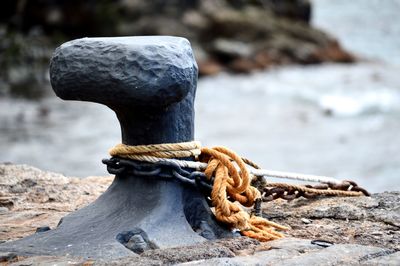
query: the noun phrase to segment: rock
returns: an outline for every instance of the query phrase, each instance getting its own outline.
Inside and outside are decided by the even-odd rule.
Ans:
[[[252,254],[258,250],[269,249],[269,246],[264,245],[257,240],[254,239],[241,236],[242,237],[237,237],[229,239],[220,239],[213,242],[212,243],[214,244],[221,245],[227,248],[235,254],[237,255],[240,254]]]
[[[206,60],[202,61],[198,61],[199,71],[199,75],[202,76],[206,76],[215,75],[219,73],[223,70],[223,68],[221,64],[214,60]]]
[[[10,263],[16,260],[17,258],[17,254],[12,252],[0,252],[0,263]]]
[[[195,261],[179,264],[179,265],[214,266],[232,266],[251,265],[255,265],[259,266],[264,265],[281,265],[282,258],[293,257],[299,254],[298,252],[284,249],[275,249],[273,250],[260,252],[255,254],[251,256],[239,256],[231,258],[215,258],[207,260]]]
[[[52,229],[48,226],[41,226],[43,227],[39,227],[36,229],[36,233],[46,232],[47,231],[48,231]]]
[[[140,246],[144,242],[136,238],[132,239],[132,235],[121,236],[122,242],[130,243],[135,248],[142,247],[138,254],[132,252],[132,256],[121,259],[96,261],[71,257],[52,257],[46,256],[20,257],[13,253],[0,253],[0,262],[16,265],[93,265],[160,265],[171,264],[192,265],[314,265],[397,265],[400,260],[400,237],[399,212],[400,192],[385,192],[366,197],[340,198],[298,199],[291,201],[277,200],[263,204],[263,215],[272,221],[290,226],[292,230],[286,231],[286,238],[264,243],[245,237],[238,237],[206,242],[187,247],[156,249]],[[37,227],[48,225],[54,229],[61,217],[74,210],[90,203],[105,190],[112,181],[112,177],[91,177],[80,179],[42,171],[32,167],[22,165],[0,164],[0,196],[14,204],[7,212],[0,212],[0,242],[23,237],[34,233]],[[326,248],[311,243],[317,238],[335,243]],[[20,194],[11,188],[18,185],[27,191]],[[53,197],[52,201],[42,201]],[[38,197],[37,193],[43,196]]]
[[[375,194],[370,197],[328,198],[323,198],[316,200],[299,199],[290,202],[279,200],[263,204],[264,211],[263,215],[268,218],[280,223],[290,226],[293,230],[288,231],[287,234],[294,237],[328,240],[335,243],[350,243],[379,246],[391,249],[400,249],[400,210],[399,206],[400,198],[400,192],[385,192],[383,193]],[[304,224],[302,219],[311,219],[314,221],[309,224]],[[379,232],[379,236],[375,235]]]
[[[137,256],[109,261],[98,261],[99,265],[168,265],[201,259],[206,261],[210,261],[210,258],[230,258],[236,255],[245,255],[254,254],[258,248],[260,251],[260,243],[256,240],[243,237],[239,237],[232,239],[222,239],[188,247],[162,249],[146,251],[140,256]]]
[[[6,206],[7,211],[0,212],[0,240],[13,240],[33,234],[38,227],[48,226],[55,228],[62,217],[71,212],[88,204],[98,197],[111,184],[113,177],[109,176],[105,177],[88,177],[83,179],[63,176],[64,175],[54,173],[41,171],[36,168],[24,165],[0,164],[0,206]],[[18,185],[25,189],[25,193],[17,193],[12,189]]]
[[[343,63],[351,63],[356,61],[355,57],[349,53],[343,50],[339,45],[337,41],[331,41],[328,45],[324,47],[318,48],[310,52],[304,59],[304,63],[319,63],[327,61]]]
[[[150,250],[151,248],[145,240],[141,235],[133,235],[129,240],[126,246],[129,249],[138,254],[142,253],[147,250]]]
[[[262,69],[267,68],[274,64],[276,64],[280,61],[276,58],[277,56],[267,51],[261,51],[255,54],[257,55],[254,56],[254,60],[257,65]]]
[[[207,17],[203,14],[197,11],[193,10],[190,10],[185,13],[184,14],[182,20],[184,25],[186,25],[192,29],[194,29],[198,31],[202,31],[207,29],[209,26],[209,21]]]
[[[252,52],[253,47],[250,45],[243,42],[224,39],[219,38],[214,41],[212,45],[212,53],[216,55],[217,57],[222,58],[220,57],[229,59],[241,57],[249,57],[252,55],[253,51]]]
[[[132,230],[119,233],[116,237],[117,240],[127,248],[137,254],[140,254],[147,250],[155,249],[158,248],[156,245],[149,240],[147,235],[144,231],[139,228],[136,228]]]
[[[10,33],[6,31],[5,36],[0,36],[0,52],[2,55],[0,58],[1,73],[0,78],[0,95],[10,95],[14,97],[23,97],[32,99],[36,99],[45,95],[50,89],[50,85],[48,81],[48,62],[54,48],[52,43],[47,37],[39,36],[27,36],[20,33]]]
[[[302,21],[309,24],[311,17],[311,4],[309,0],[277,0],[279,1],[273,0],[264,0],[262,3],[272,9],[272,10],[276,15],[288,18],[290,19]]]
[[[223,246],[217,245],[209,244],[207,245],[201,245],[185,247],[164,249],[145,251],[141,256],[147,258],[161,260],[163,264],[173,264],[195,260],[203,259],[207,259],[219,257],[235,257],[234,253],[228,248]]]
[[[158,266],[165,265],[161,260],[153,259],[152,259],[145,257],[136,256],[134,257],[127,257],[122,259],[110,261],[96,261],[95,265],[104,266],[120,266],[124,265],[145,266]]]
[[[370,259],[374,259],[379,256],[381,261],[393,262],[400,259],[400,254],[396,253],[392,250],[369,246],[365,246],[353,244],[344,244],[334,245],[327,248],[323,248],[310,244],[310,241],[294,239],[283,239],[270,242],[271,246],[271,250],[258,252],[251,256],[239,256],[231,258],[216,258],[209,260],[194,261],[180,265],[258,265],[342,265],[357,265],[371,262]]]
[[[217,42],[209,46],[208,52],[217,58],[223,63],[228,63],[228,69],[235,65],[230,64],[234,53],[226,53],[238,45],[232,45],[232,40],[244,42],[249,46],[248,49],[234,49],[247,52],[242,52],[240,57],[236,54],[237,58],[254,62],[258,54],[272,54],[280,60],[272,60],[273,64],[282,63],[289,63],[298,62],[306,64],[313,63],[318,63],[322,61],[332,61],[351,62],[355,59],[350,54],[343,52],[340,46],[336,50],[336,41],[324,33],[311,28],[307,24],[297,23],[294,24],[287,20],[276,16],[268,9],[258,8],[250,5],[246,5],[239,9],[233,9],[227,8],[217,12],[210,11],[210,30],[216,33],[216,40],[223,38],[230,41],[222,44]],[[269,65],[264,63],[258,65],[258,68]],[[257,69],[256,66],[252,66],[252,70]]]
[[[287,237],[287,238],[272,241],[268,243],[270,245],[271,249],[288,249],[297,251],[299,253],[306,253],[306,252],[322,250],[323,249],[321,246],[313,244],[310,240],[303,239],[299,239]]]
[[[12,198],[7,196],[0,196],[0,206],[3,208],[7,209],[7,210],[13,207],[14,203],[12,200]]]
[[[361,265],[386,265],[391,266],[389,265],[397,266],[399,265],[400,257],[400,251],[394,252],[396,251],[382,251],[384,252],[379,252],[367,255],[367,256],[362,257],[359,261]]]
[[[358,245],[350,244],[340,244],[338,245],[334,245],[328,248],[322,249],[317,252],[312,252],[291,258],[285,259],[281,261],[286,265],[323,265],[321,264],[330,265],[347,265],[359,263],[360,259],[373,253],[385,251],[386,250],[381,248],[375,247]]]
[[[250,59],[244,58],[237,58],[239,59],[234,60],[228,65],[231,71],[235,72],[236,73],[249,73],[254,70],[259,68],[259,66],[257,63]]]
[[[202,48],[206,54],[207,60],[199,60],[201,75],[215,74],[220,71],[216,66],[221,65],[224,70],[243,73],[277,64],[295,63],[308,64],[326,62],[352,62],[356,59],[341,47],[334,38],[309,25],[311,9],[310,0],[265,0],[261,1],[227,0],[197,0],[142,1],[132,0],[110,1],[88,1],[80,2],[45,0],[29,0],[16,3],[11,1],[4,4],[3,20],[0,24],[0,53],[5,56],[0,57],[1,72],[5,74],[0,76],[0,95],[10,95],[34,98],[40,97],[50,92],[48,77],[48,63],[54,48],[64,41],[86,36],[123,36],[162,35],[181,36],[189,39],[191,43]],[[274,54],[274,59],[265,61],[259,54]],[[206,64],[209,60],[214,60],[216,64]],[[232,63],[234,59],[240,60]]]
[[[75,266],[82,265],[88,266],[94,264],[92,260],[88,259],[76,258],[68,257],[64,257],[42,256],[36,256],[34,257],[19,257],[12,261],[11,260],[9,265],[16,266],[29,266],[34,265],[49,266],[58,265],[56,266],[60,266],[77,265]]]

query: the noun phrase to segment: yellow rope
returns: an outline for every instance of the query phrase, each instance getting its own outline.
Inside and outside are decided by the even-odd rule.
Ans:
[[[142,161],[153,162],[157,162],[159,158],[183,158],[192,157],[200,155],[201,151],[201,146],[200,142],[194,141],[190,142],[174,143],[143,145],[131,146],[123,144],[118,144],[109,151],[111,156],[117,156],[130,159]]]
[[[204,173],[209,178],[214,177],[214,182],[211,197],[215,211],[216,219],[240,230],[242,234],[262,241],[267,241],[277,239],[284,236],[280,233],[276,232],[275,229],[286,230],[289,228],[269,221],[261,217],[251,216],[240,207],[237,203],[231,201],[236,201],[244,206],[249,207],[253,206],[256,199],[261,197],[259,190],[250,185],[251,179],[249,172],[242,158],[232,151],[223,147],[216,147],[212,148],[201,148],[201,154],[202,158],[200,160],[209,164]],[[239,167],[240,172],[236,169],[235,164]]]

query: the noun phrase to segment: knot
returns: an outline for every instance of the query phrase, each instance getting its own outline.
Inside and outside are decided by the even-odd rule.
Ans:
[[[208,164],[204,172],[206,176],[210,179],[214,176],[214,182],[211,194],[212,203],[215,208],[215,215],[218,220],[240,230],[243,235],[257,239],[261,241],[267,241],[277,239],[284,236],[274,229],[287,230],[288,228],[269,221],[261,217],[251,216],[238,205],[237,202],[247,207],[253,206],[256,199],[261,199],[261,194],[258,189],[250,185],[252,178],[244,160],[234,152],[224,147],[216,147],[212,148],[202,148],[201,151],[200,161]]]

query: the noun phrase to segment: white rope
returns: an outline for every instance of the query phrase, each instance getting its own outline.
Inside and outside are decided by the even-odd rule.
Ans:
[[[286,172],[268,170],[264,169],[250,169],[251,173],[256,176],[264,176],[280,178],[296,180],[313,182],[328,183],[340,184],[343,182],[342,181],[332,177],[320,176],[303,174]]]
[[[194,169],[200,171],[206,169],[206,168],[208,164],[206,163],[199,162],[193,161],[189,161],[176,159],[162,158],[151,156],[145,156],[141,157],[135,158],[135,160],[148,162],[152,163],[161,162],[171,162],[176,164],[184,168],[189,168]]]
[[[313,182],[328,183],[341,184],[342,182],[341,180],[331,177],[313,175],[309,175],[296,173],[285,172],[262,169],[257,169],[249,168],[250,173],[256,176],[265,176],[277,178],[289,179],[303,181]],[[151,160],[147,160],[144,158],[140,161],[155,162],[170,162],[178,164],[181,167],[194,169],[200,171],[206,169],[207,163],[174,159],[160,158],[151,156]]]

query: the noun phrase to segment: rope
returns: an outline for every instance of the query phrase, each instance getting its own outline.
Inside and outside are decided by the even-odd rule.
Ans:
[[[248,165],[254,168],[255,169],[250,169],[252,175],[257,176],[265,176],[296,180],[314,182],[340,184],[343,182],[339,180],[331,177],[312,175],[301,174],[295,173],[277,171],[273,171],[264,169],[262,169],[257,164],[250,160],[242,157],[242,160]]]
[[[123,144],[118,144],[109,151],[111,156],[126,158],[134,160],[150,162],[154,163],[159,162],[173,162],[184,168],[190,168],[203,171],[206,176],[209,180],[214,176],[214,181],[211,194],[212,203],[215,208],[215,215],[218,220],[227,224],[233,228],[239,229],[243,235],[257,239],[261,241],[267,241],[277,239],[284,236],[275,230],[287,230],[287,227],[269,221],[261,217],[248,214],[239,204],[249,208],[254,205],[256,199],[261,199],[261,194],[259,190],[251,185],[253,176],[267,176],[317,182],[336,184],[341,184],[341,181],[330,177],[318,176],[272,171],[262,169],[255,163],[245,158],[242,158],[232,151],[224,147],[202,148],[199,142],[193,141],[189,142],[145,145],[131,146]],[[282,183],[268,183],[269,186],[296,190],[300,192],[313,193],[319,195],[342,196],[361,196],[363,192],[332,190],[333,189],[321,190],[297,185],[293,185]],[[178,158],[188,158],[191,157],[196,157],[197,161],[190,161],[175,159]]]
[[[162,160],[162,158],[181,158],[197,156],[201,153],[200,149],[201,145],[200,142],[193,141],[191,142],[174,143],[143,145],[131,146],[123,144],[118,144],[113,148],[109,152],[111,156],[117,156],[134,160],[144,161],[151,162],[157,162]]]
[[[262,176],[275,177],[279,178],[296,180],[301,181],[315,182],[326,183],[328,183],[339,184],[343,182],[339,180],[331,177],[312,175],[301,174],[295,173],[276,171],[274,171],[263,169],[254,169],[252,172],[253,175],[258,176]]]
[[[243,160],[235,152],[223,147],[216,147],[212,148],[201,148],[201,161],[209,163],[204,172],[206,176],[210,179],[214,176],[214,182],[211,194],[211,198],[215,211],[216,219],[240,230],[242,234],[263,241],[267,241],[277,239],[284,236],[280,233],[276,232],[275,229],[286,230],[289,228],[269,221],[263,218],[255,216],[251,216],[240,207],[237,203],[231,201],[236,201],[244,206],[249,207],[253,206],[256,199],[261,199],[261,193],[254,187],[250,186],[251,178],[250,174]],[[240,170],[240,172],[236,169],[235,163]]]

